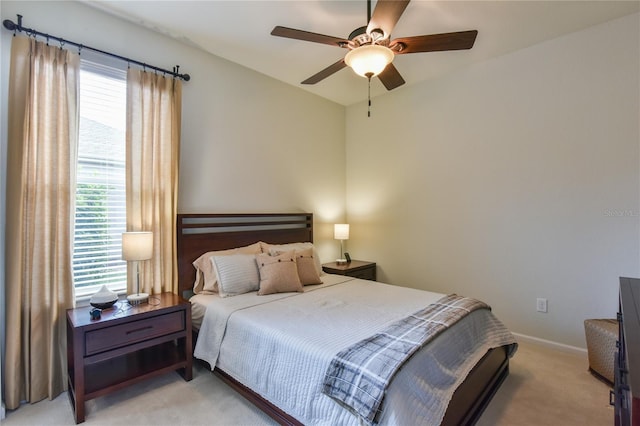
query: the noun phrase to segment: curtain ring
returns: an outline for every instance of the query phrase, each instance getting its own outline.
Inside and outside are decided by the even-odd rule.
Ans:
[[[81,52],[84,46],[81,44],[79,45],[78,46],[78,55],[81,55]]]

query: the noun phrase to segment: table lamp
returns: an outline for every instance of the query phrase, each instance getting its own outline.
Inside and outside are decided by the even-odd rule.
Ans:
[[[340,259],[335,260],[337,264],[346,264],[347,260],[344,257],[344,246],[343,248],[344,240],[349,240],[349,224],[334,224],[334,239],[340,240],[340,248],[341,246]]]
[[[147,302],[149,295],[146,293],[140,293],[139,265],[139,261],[149,260],[152,256],[153,246],[153,232],[126,232],[122,234],[122,258],[127,261],[134,261],[136,265],[136,293],[128,295],[127,299],[131,305],[135,305]]]

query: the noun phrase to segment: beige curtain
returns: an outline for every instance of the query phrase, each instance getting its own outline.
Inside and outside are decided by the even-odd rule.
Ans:
[[[22,401],[36,402],[47,397],[51,399],[66,389],[66,309],[74,307],[74,295],[72,275],[72,256],[75,174],[78,120],[77,115],[79,58],[77,54],[24,37],[14,37],[12,42],[9,93],[7,172],[5,285],[6,291],[6,323],[5,400],[7,408],[16,409]]]
[[[180,141],[182,81],[151,72],[129,69],[127,79],[127,193],[127,231],[152,231],[154,244],[152,259],[140,262],[140,281],[141,291],[151,294],[169,291],[178,294],[176,244],[176,223],[179,155]],[[128,291],[132,292],[134,288],[133,268],[129,268]]]

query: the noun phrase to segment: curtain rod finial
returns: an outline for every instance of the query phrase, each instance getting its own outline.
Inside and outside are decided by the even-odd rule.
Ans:
[[[8,30],[12,31],[16,29],[17,29],[17,25],[12,21],[8,19],[7,19],[3,21],[3,26]]]

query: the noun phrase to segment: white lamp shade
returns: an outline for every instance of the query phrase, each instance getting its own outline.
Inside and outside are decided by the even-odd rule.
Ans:
[[[349,238],[349,224],[335,224],[334,227],[334,239],[341,240],[348,240]]]
[[[364,45],[349,51],[345,57],[345,63],[353,69],[355,73],[364,77],[371,77],[376,76],[383,71],[388,64],[392,62],[394,55],[393,51],[387,47],[379,45]]]
[[[122,259],[129,261],[149,260],[152,256],[153,246],[153,232],[126,232],[122,234]]]

